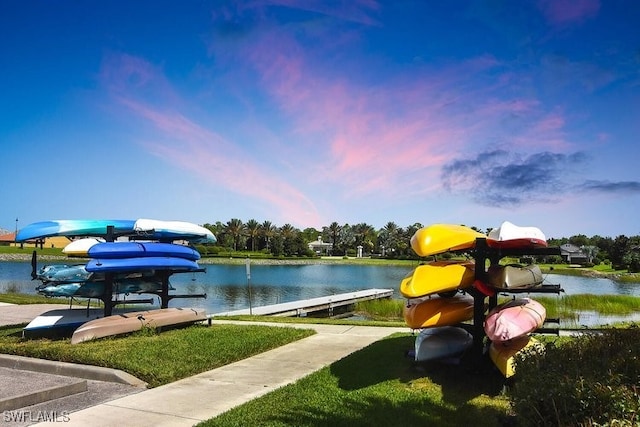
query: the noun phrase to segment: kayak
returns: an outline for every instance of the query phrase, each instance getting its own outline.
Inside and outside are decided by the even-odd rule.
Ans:
[[[63,248],[62,252],[68,256],[79,257],[86,257],[90,248],[99,243],[106,241],[102,238],[97,238],[90,237],[86,238],[81,238],[73,241],[68,244]]]
[[[152,310],[123,313],[92,320],[79,326],[74,332],[71,339],[71,344],[75,344],[99,338],[124,334],[134,332],[146,327],[155,329],[165,327],[172,327],[186,325],[207,320],[206,312],[200,309],[186,308],[165,308]]]
[[[490,247],[505,249],[523,249],[541,247],[547,247],[547,242],[544,234],[538,227],[521,227],[506,221],[497,228],[490,231],[487,236],[487,245]]]
[[[461,328],[453,326],[438,327],[423,329],[416,338],[415,343],[415,361],[428,361],[459,357],[473,345],[473,338],[471,334],[465,330]]]
[[[434,261],[419,266],[402,280],[400,287],[400,291],[403,297],[408,298],[415,298],[433,294],[449,292],[470,287],[474,281],[474,263],[470,261]]]
[[[515,374],[515,362],[516,356],[529,352],[540,352],[544,351],[544,347],[539,341],[532,337],[528,336],[523,336],[507,342],[492,342],[489,348],[489,354],[491,359],[495,365],[507,379]]]
[[[410,328],[415,329],[426,328],[438,326],[448,326],[460,323],[473,318],[474,302],[472,298],[458,296],[449,298],[435,297],[429,298],[421,302],[404,307],[404,318],[406,323]]]
[[[491,341],[497,341],[502,342],[514,339],[525,335],[533,331],[542,326],[546,318],[546,309],[541,304],[534,300],[529,298],[518,298],[497,306],[490,311],[485,318],[484,329],[487,336]]]
[[[486,235],[463,225],[445,224],[433,224],[427,227],[424,227],[416,231],[412,237],[410,242],[412,248],[417,255],[424,257],[443,253],[451,251],[457,251],[475,248],[475,243],[477,238],[486,238]]]
[[[171,257],[182,258],[193,261],[196,261],[201,258],[199,252],[188,246],[170,243],[123,241],[121,242],[107,242],[95,244],[89,248],[87,252],[88,256],[92,258],[113,259],[144,257]]]
[[[538,265],[533,264],[528,266],[514,265],[507,265],[505,266],[499,265],[489,266],[487,273],[487,283],[497,289],[530,289],[541,285],[543,281],[541,269]]]

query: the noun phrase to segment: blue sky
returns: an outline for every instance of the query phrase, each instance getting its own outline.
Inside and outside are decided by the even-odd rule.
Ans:
[[[379,229],[390,220],[403,227],[413,224],[453,223],[495,228],[507,220],[522,226],[537,226],[549,237],[566,237],[576,234],[610,236],[639,234],[640,180],[640,3],[632,0],[430,1],[318,0],[192,1],[8,1],[0,1],[0,135],[2,155],[0,227],[13,230],[17,217],[21,226],[40,220],[93,218],[186,220],[200,224],[236,218],[319,228],[336,220],[339,224],[365,222]]]

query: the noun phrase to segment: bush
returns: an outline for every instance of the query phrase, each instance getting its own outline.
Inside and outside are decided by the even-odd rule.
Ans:
[[[526,426],[561,425],[637,425],[640,419],[640,330],[636,325],[628,329],[612,329],[600,334],[588,334],[557,344],[549,343],[543,354],[533,354],[516,358],[517,372],[513,386],[509,391],[513,408],[517,415],[519,424]]]

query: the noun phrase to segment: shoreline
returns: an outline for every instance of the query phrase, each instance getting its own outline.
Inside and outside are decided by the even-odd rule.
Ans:
[[[359,258],[327,257],[312,259],[276,259],[254,258],[249,257],[251,265],[300,265],[331,264],[376,265],[378,261],[380,266],[405,266],[410,267],[419,263],[419,260],[372,260],[369,258]],[[200,264],[205,265],[209,264],[238,265],[244,265],[247,258],[208,257],[204,257],[196,261]],[[42,260],[49,261],[66,261],[74,263],[81,263],[89,258],[71,257],[60,255],[42,255],[38,254],[38,261]],[[6,261],[13,262],[31,262],[32,254],[4,253],[0,255],[0,262]]]
[[[299,265],[336,264],[369,265],[410,267],[418,265],[421,261],[419,260],[374,260],[367,258],[324,257],[315,259],[277,259],[249,258],[252,265]],[[559,268],[551,271],[545,270],[544,273],[549,274],[566,274],[596,278],[605,278],[615,281],[640,283],[640,274],[634,273],[619,273],[601,272],[589,269],[567,269]],[[197,263],[204,265],[244,265],[247,258],[202,257]],[[31,262],[32,254],[8,253],[0,253],[0,262]],[[77,258],[58,255],[38,255],[38,261],[66,261],[76,263],[80,263],[87,258]]]

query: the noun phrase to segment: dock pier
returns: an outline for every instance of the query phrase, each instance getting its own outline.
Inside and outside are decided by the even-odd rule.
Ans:
[[[331,317],[334,309],[352,305],[358,302],[376,299],[389,298],[393,296],[393,289],[368,289],[360,291],[350,292],[321,297],[263,306],[230,311],[212,314],[211,317],[246,315],[252,314],[255,315],[274,316],[289,317],[305,317],[307,315],[326,311]]]

